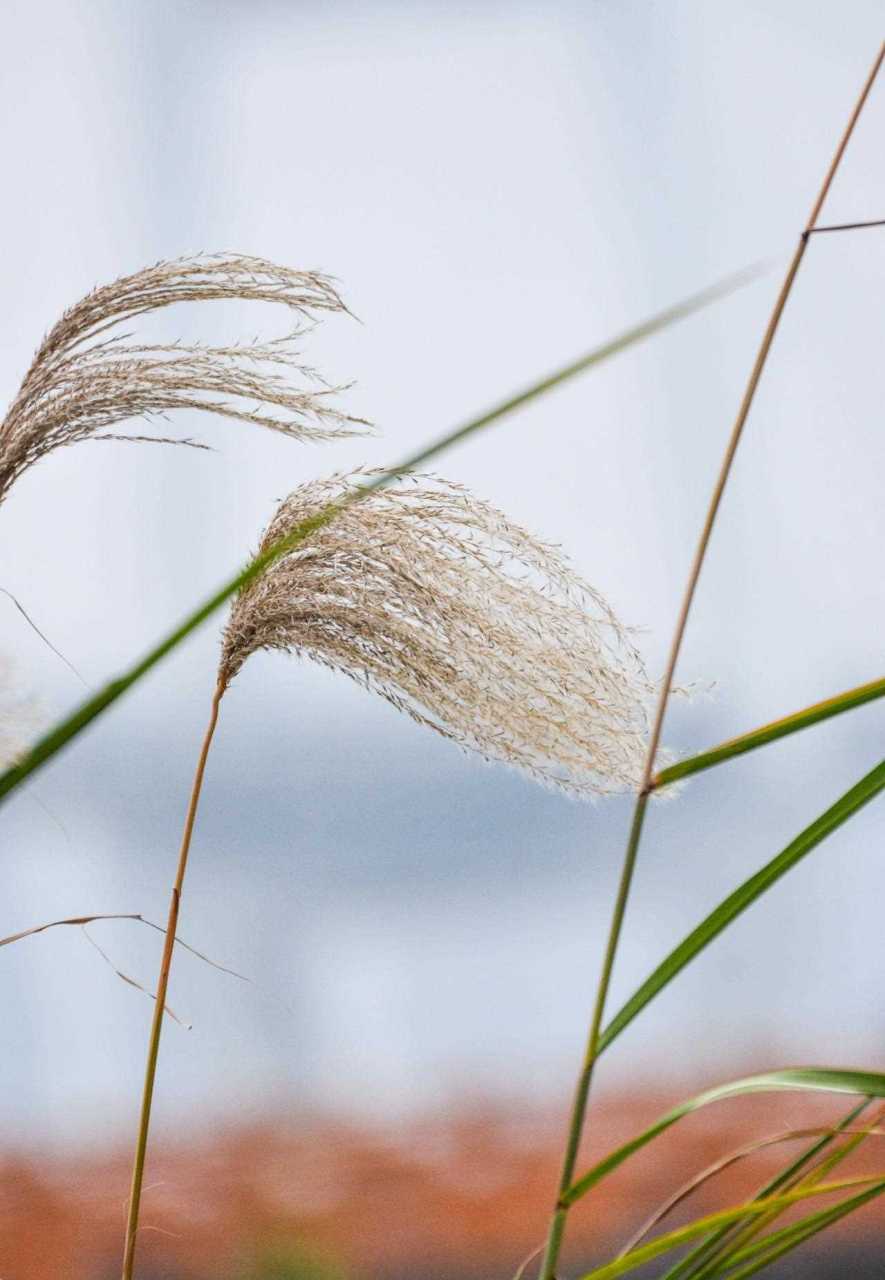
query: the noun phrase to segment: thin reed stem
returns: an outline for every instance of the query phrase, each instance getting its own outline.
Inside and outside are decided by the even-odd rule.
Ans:
[[[744,428],[782,316],[814,228],[855,127],[885,57],[885,45],[883,41],[841,137],[792,258],[767,325],[722,460],[691,566],[675,627],[651,731],[642,781],[637,796],[592,1016],[589,1037],[575,1095],[557,1195],[539,1280],[554,1280],[569,1206],[563,1199],[573,1179],[579,1146],[582,1138],[594,1069],[598,1054],[602,1021],[639,851],[642,826],[671,689],[692,604],[723,495]]]
[[[217,722],[220,704],[226,685],[219,680],[213,695],[210,716],[199,755],[186,815],[176,875],[172,890],[149,1041],[137,1140],[133,1167],[121,1280],[132,1280],[138,1229],[141,1196],[153,1096],[163,1019],[180,905],[190,846],[209,751]]]

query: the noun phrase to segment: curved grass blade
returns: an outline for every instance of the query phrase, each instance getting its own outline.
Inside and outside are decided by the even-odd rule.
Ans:
[[[671,783],[712,767],[879,698],[885,696],[885,677],[851,689],[740,736],[726,741],[711,749],[680,761],[662,770],[652,780],[650,789],[655,790]]]
[[[885,1192],[885,1181],[881,1181],[864,1191],[843,1201],[837,1205],[807,1216],[794,1224],[759,1240],[745,1249],[724,1258],[720,1268],[712,1274],[718,1277],[729,1271],[728,1280],[744,1280],[783,1256],[811,1237]],[[735,1272],[730,1269],[743,1260],[748,1264]]]
[[[780,1070],[747,1077],[711,1088],[677,1105],[640,1134],[613,1151],[573,1184],[562,1198],[562,1205],[571,1205],[633,1154],[645,1146],[684,1117],[712,1103],[729,1098],[760,1092],[809,1091],[855,1094],[867,1097],[885,1097],[885,1074],[870,1072],[828,1068],[800,1067]]]
[[[768,1148],[812,1137],[829,1141],[838,1134],[834,1127],[817,1126],[813,1128],[788,1130],[750,1142],[716,1160],[690,1179],[668,1197],[634,1233],[621,1249],[618,1256],[624,1256],[639,1245],[676,1208],[703,1186],[724,1171]],[[885,1129],[842,1130],[850,1134],[861,1134],[865,1136],[885,1136]]]
[[[799,834],[783,851],[747,880],[714,909],[661,963],[622,1007],[602,1032],[599,1043],[599,1053],[603,1052],[656,996],[704,949],[740,915],[829,835],[855,814],[885,788],[885,760],[875,767],[819,817]]]
[[[234,595],[266,569],[271,563],[298,545],[316,529],[330,522],[343,507],[385,486],[556,387],[759,278],[768,264],[754,264],[658,313],[533,384],[476,417],[437,438],[359,487],[351,490],[345,503],[332,504],[251,562],[185,618],[150,651],[57,724],[0,777],[0,802],[132,687]]]
[[[602,1265],[585,1274],[580,1280],[614,1280],[677,1248],[716,1227],[747,1219],[775,1208],[787,1208],[808,1198],[863,1186],[878,1192],[885,1191],[885,1174],[877,1174],[860,1176],[796,1190],[774,1198],[757,1202],[752,1201],[710,1214],[656,1239],[625,1256]]]
[[[760,1188],[753,1199],[760,1200],[784,1189],[790,1189],[800,1180],[803,1169],[841,1133],[845,1132],[872,1102],[872,1098],[866,1097],[851,1109],[828,1134],[812,1144],[781,1171]],[[721,1228],[665,1273],[661,1280],[702,1280],[718,1262],[719,1256],[726,1246],[733,1240],[735,1231],[741,1231],[740,1225]]]
[[[796,1186],[810,1186],[820,1182],[840,1163],[853,1153],[869,1136],[881,1132],[876,1127],[883,1117],[884,1112],[881,1107],[870,1123],[860,1130],[847,1130],[843,1124],[840,1128],[841,1134],[851,1134],[845,1142],[833,1152],[816,1162],[808,1173],[790,1176],[790,1170],[785,1171],[776,1180],[779,1189],[792,1189]],[[719,1274],[719,1260],[721,1256],[730,1255],[745,1246],[768,1227],[779,1215],[779,1210],[748,1224],[732,1229],[729,1240],[717,1249],[707,1265],[692,1274],[693,1280],[705,1280]],[[873,1099],[867,1098],[861,1108],[865,1108]],[[765,1188],[757,1199],[768,1193]],[[839,1136],[838,1131],[833,1137]]]

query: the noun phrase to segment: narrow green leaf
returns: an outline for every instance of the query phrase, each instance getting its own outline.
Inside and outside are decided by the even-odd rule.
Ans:
[[[719,1276],[729,1272],[729,1280],[744,1280],[783,1256],[811,1237],[885,1192],[885,1181],[881,1181],[864,1191],[843,1201],[838,1205],[806,1216],[797,1223],[762,1238],[746,1248],[724,1258],[719,1269],[711,1274]],[[748,1264],[735,1272],[730,1269],[742,1261]]]
[[[712,1213],[656,1239],[624,1256],[594,1269],[583,1276],[580,1280],[615,1280],[666,1253],[685,1244],[717,1227],[746,1219],[775,1208],[785,1208],[817,1195],[829,1194],[855,1187],[872,1185],[879,1190],[885,1190],[885,1177],[881,1173],[842,1180],[793,1191],[772,1199],[748,1203]]]
[[[652,789],[657,789],[673,782],[709,768],[881,697],[885,696],[885,677],[854,688],[721,744],[709,750],[677,762],[658,773],[652,780]]]
[[[650,1127],[609,1154],[572,1185],[560,1201],[562,1206],[571,1205],[627,1159],[684,1117],[714,1102],[757,1092],[812,1091],[860,1095],[868,1097],[885,1097],[885,1074],[872,1072],[814,1067],[801,1067],[780,1070],[743,1078],[714,1087],[679,1104],[661,1117]]]
[[[837,1165],[845,1159],[864,1141],[871,1129],[854,1134],[836,1150],[815,1163],[807,1173],[803,1173],[798,1161],[767,1184],[754,1198],[761,1199],[775,1191],[790,1190],[797,1186],[806,1186],[821,1182]],[[732,1253],[746,1245],[767,1228],[779,1215],[779,1211],[775,1210],[751,1223],[729,1229],[729,1239],[715,1250],[706,1266],[692,1273],[692,1280],[709,1280],[717,1274],[720,1257]],[[803,1166],[808,1163],[828,1145],[838,1135],[838,1131],[834,1131],[831,1138],[811,1148],[801,1160]],[[859,1106],[852,1109],[841,1128],[862,1111],[873,1101],[868,1096]]]
[[[768,269],[766,264],[756,264],[726,278],[641,322],[465,423],[439,437],[390,468],[350,492],[345,502],[331,505],[246,566],[193,611],[142,658],[84,702],[37,741],[31,749],[0,776],[0,802],[107,709],[223,605],[278,558],[304,541],[314,530],[332,521],[341,509],[394,481],[554,388],[759,278]]]
[[[828,836],[877,795],[885,786],[885,760],[872,770],[793,840],[784,850],[746,881],[722,902],[668,955],[611,1020],[600,1036],[599,1053],[603,1052],[646,1006],[704,949],[741,914]]]

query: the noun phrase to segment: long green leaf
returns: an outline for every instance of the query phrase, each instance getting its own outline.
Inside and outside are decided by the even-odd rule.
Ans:
[[[720,1268],[712,1274],[718,1277],[728,1272],[729,1280],[744,1280],[783,1256],[811,1237],[885,1192],[885,1181],[881,1181],[866,1190],[830,1208],[808,1215],[797,1223],[782,1229],[723,1259]],[[731,1269],[742,1261],[748,1264],[735,1272]]]
[[[656,789],[719,764],[879,698],[885,696],[885,677],[854,688],[730,740],[706,751],[679,761],[659,772],[652,780],[652,789]]]
[[[868,1097],[885,1097],[885,1074],[879,1073],[828,1068],[800,1067],[765,1073],[725,1083],[703,1092],[677,1105],[640,1134],[613,1151],[573,1184],[559,1202],[564,1206],[572,1204],[632,1155],[686,1116],[714,1102],[751,1093],[789,1091],[813,1091],[860,1095]]]
[[[600,1038],[599,1053],[603,1052],[646,1006],[704,949],[741,914],[828,836],[874,798],[885,786],[885,760],[872,770],[793,840],[787,847],[718,905],[662,962],[630,998],[605,1028]]]
[[[768,267],[757,263],[660,312],[531,385],[487,411],[439,437],[349,493],[347,498],[326,508],[246,566],[192,612],[145,655],[53,727],[26,754],[0,776],[0,801],[59,751],[181,643],[228,600],[280,557],[304,541],[314,530],[330,522],[344,507],[383,487],[577,375],[588,370],[758,278]]]
[[[769,1200],[753,1201],[708,1215],[658,1238],[622,1257],[600,1266],[585,1274],[580,1280],[615,1280],[666,1253],[685,1244],[717,1227],[746,1219],[775,1208],[785,1208],[817,1195],[829,1194],[859,1186],[872,1186],[885,1191],[885,1176],[880,1173],[827,1183],[787,1193]]]

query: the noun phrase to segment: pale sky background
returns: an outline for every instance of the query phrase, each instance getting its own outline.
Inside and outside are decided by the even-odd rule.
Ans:
[[[331,319],[308,342],[309,357],[332,378],[357,382],[346,403],[382,428],[381,439],[312,447],[203,416],[177,423],[218,452],[84,443],[30,470],[0,511],[0,579],[93,686],[115,673],[243,560],[284,491],[342,466],[386,462],[647,314],[762,256],[777,260],[767,279],[541,402],[439,461],[439,467],[570,553],[581,572],[636,626],[652,671],[659,672],[709,488],[780,276],[882,34],[881,0],[839,6],[788,2],[426,3],[10,2],[3,8],[0,403],[11,399],[40,337],[61,310],[95,284],[187,250],[235,249],[333,273],[362,323]],[[381,1123],[470,1094],[565,1105],[577,1066],[629,813],[626,801],[581,806],[466,758],[342,680],[280,656],[253,659],[224,708],[193,850],[180,934],[256,981],[247,987],[178,953],[170,1002],[195,1028],[165,1031],[156,1114],[164,1126],[251,1114],[273,1104],[341,1109]],[[882,343],[885,231],[817,238],[805,260],[735,470],[684,650],[680,676],[716,688],[672,710],[665,739],[689,752],[881,673],[883,516]],[[842,829],[702,957],[608,1055],[599,1080],[699,1086],[745,1069],[811,1061],[883,1068],[883,801]],[[186,796],[212,685],[220,619],[210,624],[2,810],[0,936],[69,913],[132,910],[163,920]],[[696,780],[677,801],[651,811],[611,1008],[710,907],[784,845],[882,756],[883,704],[877,704]],[[114,1139],[134,1123],[150,1009],[74,930],[59,930],[0,951],[0,1131],[11,1142]],[[885,216],[885,81],[875,91],[824,213],[829,223]],[[2,649],[47,724],[84,691],[1,596]],[[222,339],[284,330],[275,309],[211,306],[163,313],[151,332]],[[92,930],[119,968],[152,985],[159,937],[126,923]]]

